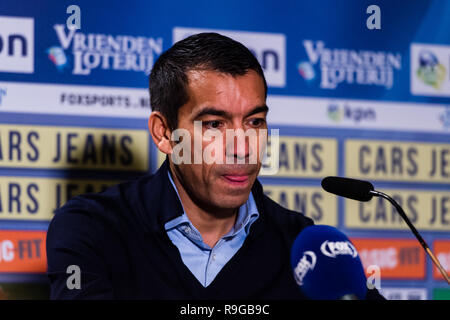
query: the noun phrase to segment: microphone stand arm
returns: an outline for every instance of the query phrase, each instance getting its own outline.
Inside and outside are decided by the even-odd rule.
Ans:
[[[434,255],[424,240],[414,226],[410,221],[406,214],[398,203],[394,199],[382,192],[376,190],[372,190],[368,192],[373,196],[381,197],[389,201],[397,210],[400,215],[406,223],[413,233],[423,248],[425,250],[441,273],[446,281],[450,286],[450,281],[449,277],[437,258]]]

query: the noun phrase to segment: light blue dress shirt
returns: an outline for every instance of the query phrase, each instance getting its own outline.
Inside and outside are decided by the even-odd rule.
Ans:
[[[239,209],[235,225],[232,229],[217,242],[213,248],[203,242],[201,235],[198,231],[192,224],[184,211],[182,215],[166,223],[165,228],[169,237],[179,251],[183,262],[204,287],[210,284],[225,265],[241,247],[249,231],[251,224],[260,216],[252,193],[250,193],[249,198]],[[169,178],[181,202],[177,189],[169,172],[168,174]]]

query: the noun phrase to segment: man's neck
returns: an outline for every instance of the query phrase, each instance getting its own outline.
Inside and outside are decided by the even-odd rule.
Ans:
[[[239,208],[218,212],[219,209],[216,210],[212,209],[206,209],[194,202],[184,188],[182,184],[179,180],[176,174],[175,175],[171,169],[170,173],[173,181],[176,187],[185,212],[188,218],[202,236],[203,242],[212,248],[219,240],[221,238],[231,230],[235,224]]]

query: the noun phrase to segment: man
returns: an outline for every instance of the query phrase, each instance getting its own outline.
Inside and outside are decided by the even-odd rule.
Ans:
[[[314,222],[301,214],[285,209],[264,195],[261,185],[256,178],[261,166],[262,143],[250,143],[250,137],[226,139],[226,131],[251,132],[259,138],[267,135],[266,117],[268,110],[266,105],[267,87],[261,66],[248,49],[238,42],[214,33],[205,33],[189,37],[177,43],[157,60],[150,76],[150,92],[152,113],[149,119],[149,131],[158,149],[169,156],[155,175],[148,175],[135,181],[120,184],[98,194],[89,194],[75,197],[57,212],[49,227],[47,239],[48,273],[51,283],[51,298],[181,299],[304,299],[294,280],[289,262],[290,246],[300,231]],[[68,285],[73,280],[67,270],[70,265],[79,269],[81,283]],[[216,134],[214,140],[206,138],[207,132]],[[216,147],[209,153],[205,152],[212,143]]]

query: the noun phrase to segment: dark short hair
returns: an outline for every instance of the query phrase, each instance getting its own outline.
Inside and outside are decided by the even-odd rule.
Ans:
[[[253,70],[257,72],[263,80],[265,92],[265,97],[267,97],[267,84],[261,66],[251,51],[242,44],[228,37],[215,33],[199,33],[191,36],[176,43],[159,57],[153,67],[149,79],[150,103],[153,111],[160,111],[167,120],[171,130],[176,129],[178,122],[178,111],[181,106],[188,102],[189,98],[187,91],[188,80],[187,72],[193,70],[209,70],[221,72],[235,76],[245,75],[248,71]]]

